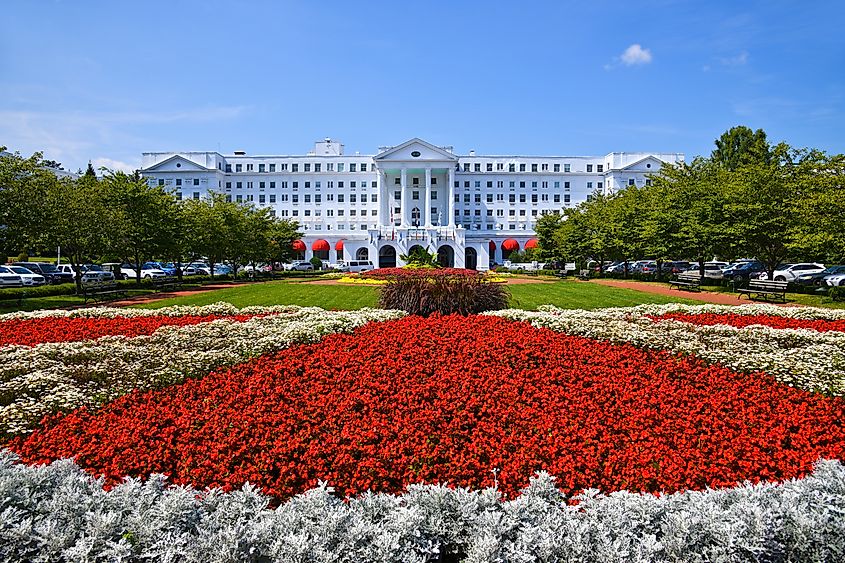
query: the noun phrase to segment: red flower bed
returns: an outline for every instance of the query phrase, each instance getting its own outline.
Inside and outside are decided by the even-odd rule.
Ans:
[[[29,346],[49,342],[70,342],[95,339],[105,336],[124,336],[131,337],[151,334],[163,326],[185,326],[208,322],[223,318],[239,322],[249,320],[256,315],[205,315],[125,317],[103,318],[69,317],[53,317],[11,320],[0,322],[0,346],[16,344]]]
[[[774,315],[713,314],[709,313],[698,314],[677,313],[670,313],[658,316],[648,316],[654,320],[674,320],[699,325],[728,325],[741,328],[752,325],[763,325],[780,329],[809,329],[823,332],[828,331],[845,331],[845,320],[812,320],[791,318]]]
[[[307,489],[323,478],[344,494],[374,490],[397,492],[410,482],[443,482],[479,488],[493,484],[492,468],[499,468],[499,487],[508,495],[521,489],[535,470],[544,469],[559,477],[559,486],[569,494],[590,486],[611,490],[669,491],[710,486],[730,486],[747,479],[777,480],[805,475],[819,457],[843,459],[845,452],[845,401],[784,387],[763,374],[743,375],[696,359],[575,337],[497,318],[452,316],[424,318],[415,317],[364,326],[351,335],[332,335],[317,344],[296,347],[160,391],[130,394],[93,413],[84,409],[44,419],[42,429],[8,444],[29,464],[73,456],[80,465],[114,483],[124,476],[163,472],[179,483],[236,488],[248,480],[281,499]]]
[[[482,275],[479,271],[457,268],[380,268],[363,272],[359,275],[364,278],[377,279],[410,278],[427,278],[449,276],[476,277]]]

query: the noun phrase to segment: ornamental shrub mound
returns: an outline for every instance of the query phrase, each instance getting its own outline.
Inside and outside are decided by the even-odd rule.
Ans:
[[[466,315],[507,308],[510,296],[503,284],[489,282],[481,273],[472,270],[456,269],[412,269],[392,268],[367,272],[365,277],[386,280],[387,284],[380,288],[379,306],[385,309],[401,310],[413,315],[428,316],[434,314],[448,315],[453,314]]]

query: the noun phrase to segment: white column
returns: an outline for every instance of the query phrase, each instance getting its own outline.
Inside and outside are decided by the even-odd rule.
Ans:
[[[408,223],[407,216],[407,195],[406,191],[407,181],[407,169],[403,167],[401,170],[401,187],[400,214],[401,218],[400,220],[400,224],[402,227],[406,227]]]
[[[390,187],[387,185],[386,172],[379,170],[379,184],[380,210],[379,225],[384,226],[388,224],[390,217],[390,204],[389,193]]]
[[[454,226],[454,197],[455,193],[454,186],[454,169],[450,166],[448,174],[448,191],[447,220],[446,226]]]
[[[431,227],[431,188],[432,190],[431,181],[431,177],[432,171],[430,167],[426,167],[425,172],[425,207],[423,211],[424,220],[423,224],[426,228]]]

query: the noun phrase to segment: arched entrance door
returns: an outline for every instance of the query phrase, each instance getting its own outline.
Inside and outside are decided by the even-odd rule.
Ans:
[[[379,268],[389,268],[396,267],[396,251],[394,247],[390,245],[384,245],[379,251]]]
[[[438,250],[438,262],[440,266],[446,268],[450,268],[454,267],[454,251],[452,247],[447,245],[443,245]]]
[[[471,247],[467,247],[465,250],[465,265],[466,269],[475,270],[477,269],[477,253],[475,249]]]
[[[363,260],[369,260],[369,251],[367,247],[360,247],[356,252],[356,257],[355,259],[360,261]]]

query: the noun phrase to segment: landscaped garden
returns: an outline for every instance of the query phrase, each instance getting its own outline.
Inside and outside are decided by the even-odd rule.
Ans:
[[[438,314],[453,295],[457,310],[477,310],[470,300],[483,282],[469,272],[398,274],[387,284],[417,292],[424,316],[367,308],[346,312],[285,305],[238,307],[226,303],[141,309],[85,309],[0,315],[0,435],[7,452],[0,457],[0,509],[4,514],[2,556],[7,559],[225,560],[528,561],[601,560],[836,560],[845,548],[845,467],[845,311],[754,305],[734,307],[672,303],[600,308],[609,301],[640,298],[643,293],[572,282],[508,285],[512,294],[525,288],[521,299],[580,300],[589,308],[525,307],[463,316]],[[278,299],[282,291],[338,296],[372,287],[283,282],[226,289],[231,300]],[[481,290],[486,309],[502,307],[502,292]],[[384,292],[381,305],[408,305],[401,292]]]

